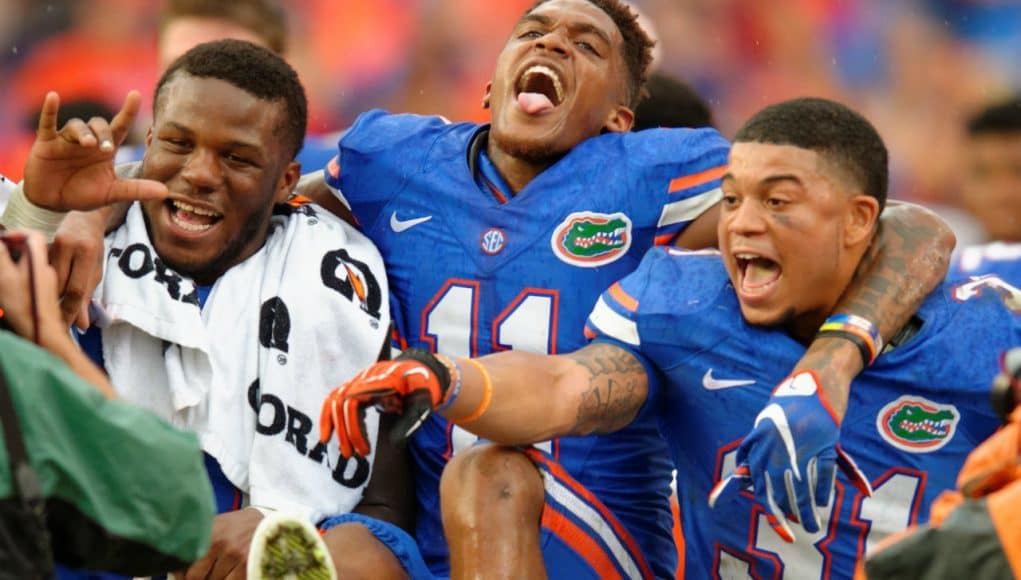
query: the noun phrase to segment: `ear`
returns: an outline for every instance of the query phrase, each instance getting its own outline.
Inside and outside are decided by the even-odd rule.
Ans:
[[[301,176],[301,163],[292,160],[285,169],[278,182],[276,191],[274,194],[273,202],[276,204],[285,202],[294,190]]]
[[[145,144],[146,148],[150,147],[152,143],[153,139],[153,129],[151,125],[147,130],[145,138]]]
[[[875,230],[880,211],[878,200],[871,196],[863,194],[859,194],[852,197],[848,202],[850,206],[845,224],[845,245],[852,246],[869,242]]]
[[[492,86],[492,81],[487,82],[484,96],[482,102],[483,109],[489,109],[490,105]]]
[[[616,105],[609,113],[603,127],[604,131],[609,132],[621,133],[630,131],[634,123],[634,112],[629,108],[623,105]]]

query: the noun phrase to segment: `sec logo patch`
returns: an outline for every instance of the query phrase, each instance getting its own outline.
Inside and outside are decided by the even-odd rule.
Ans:
[[[504,249],[506,241],[506,236],[502,230],[496,227],[487,229],[483,234],[480,241],[480,245],[483,252],[488,255],[495,255]]]

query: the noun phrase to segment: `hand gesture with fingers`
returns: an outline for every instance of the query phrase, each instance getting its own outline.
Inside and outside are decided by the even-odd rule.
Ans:
[[[798,521],[808,533],[818,532],[823,522],[819,509],[828,506],[838,468],[864,495],[872,495],[869,481],[838,443],[840,424],[832,410],[823,398],[817,375],[811,371],[800,371],[790,376],[779,384],[766,406],[756,419],[754,429],[741,443],[737,451],[737,466],[733,473],[719,482],[710,495],[710,506],[735,498],[738,492],[745,489],[753,490],[756,500],[767,509],[767,520],[776,533],[786,542],[794,542],[795,538],[786,520]]]
[[[120,112],[109,122],[96,116],[87,122],[80,119],[72,119],[61,129],[57,129],[57,116],[59,108],[59,97],[54,91],[47,94],[42,107],[36,139],[25,167],[25,196],[34,204],[47,209],[58,211],[95,209],[117,201],[165,198],[169,194],[164,184],[151,180],[119,178],[115,173],[113,161],[117,147],[123,142],[139,109],[141,98],[138,92],[132,91],[127,96]]]

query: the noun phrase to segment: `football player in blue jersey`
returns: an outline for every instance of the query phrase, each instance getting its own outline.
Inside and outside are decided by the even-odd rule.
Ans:
[[[818,99],[803,99],[766,108],[739,131],[722,184],[723,198],[718,232],[722,254],[659,248],[648,253],[639,268],[603,294],[588,319],[593,343],[571,354],[554,356],[514,351],[473,359],[410,350],[393,362],[377,364],[334,392],[323,407],[346,453],[366,453],[358,416],[372,404],[414,416],[422,403],[475,434],[503,444],[520,445],[561,437],[606,434],[649,420],[658,420],[676,467],[685,534],[686,570],[692,576],[849,577],[860,554],[881,536],[927,518],[927,505],[942,489],[948,489],[969,450],[997,427],[987,396],[999,352],[1021,339],[1021,331],[1002,298],[1017,299],[1017,291],[996,284],[944,285],[931,293],[885,354],[871,324],[839,312],[839,302],[867,262],[886,195],[887,159],[884,145],[870,123],[840,104]],[[787,376],[816,334],[859,345],[858,365],[872,365],[857,379],[848,401],[828,397],[817,373],[803,370]],[[542,469],[546,505],[538,512],[519,514],[518,527],[533,516],[576,531],[600,514],[589,493],[561,479],[561,470],[544,454],[528,451]],[[452,537],[452,560],[502,555],[501,537],[517,533],[508,520],[477,519],[467,541]],[[603,575],[643,575],[626,557],[627,544],[609,533],[574,544]],[[444,474],[443,494],[460,492],[469,479],[491,479],[481,465]],[[534,490],[509,486],[489,488],[491,502]],[[912,244],[932,233],[917,230],[901,234]],[[489,544],[471,544],[490,527]],[[718,508],[712,512],[708,502],[713,489]],[[489,445],[507,462],[511,454]],[[844,450],[829,444],[838,434]],[[764,440],[782,441],[780,446],[761,445]]]
[[[387,263],[398,345],[422,347],[452,356],[472,356],[511,348],[542,353],[570,352],[584,346],[583,325],[590,306],[607,287],[636,268],[643,254],[656,243],[701,247],[715,243],[716,209],[729,144],[714,130],[650,130],[632,134],[633,110],[641,92],[651,45],[627,7],[617,0],[553,0],[539,3],[520,20],[499,59],[484,102],[492,111],[492,125],[452,124],[439,118],[371,112],[363,114],[339,142],[339,156],[327,166],[326,179],[337,193],[321,188],[323,175],[308,177],[301,191],[323,204],[340,199],[378,246]],[[671,467],[655,421],[649,418],[610,436],[558,439],[539,446],[549,455],[535,458],[556,489],[572,488],[584,500],[576,508],[594,516],[580,525],[543,511],[542,487],[526,507],[544,527],[512,525],[517,551],[499,555],[533,573],[546,565],[555,575],[590,574],[612,560],[646,575],[671,575],[676,559],[667,500]],[[896,224],[930,224],[926,242],[908,245],[896,227],[890,227],[871,270],[841,308],[876,321],[889,338],[924,297],[925,279],[935,284],[947,252],[945,238],[926,214],[907,210]],[[440,517],[440,476],[453,454],[473,446],[478,437],[438,416],[428,418],[412,442],[418,499],[417,546],[398,545],[384,524],[367,518],[360,521],[393,550],[410,572],[419,547],[433,574],[448,574],[448,552]],[[841,337],[818,341],[798,366],[819,370],[825,388],[844,392],[861,365],[856,346]],[[520,453],[510,462],[524,462],[523,473],[541,486],[536,468]],[[604,534],[615,550],[591,549]]]
[[[553,0],[539,3],[519,20],[499,59],[483,103],[492,110],[491,126],[449,122],[440,118],[370,112],[362,115],[339,142],[339,156],[327,166],[326,181],[382,251],[390,279],[398,347],[416,346],[451,356],[472,356],[511,349],[551,354],[579,349],[585,342],[582,330],[589,307],[614,280],[632,271],[650,246],[671,243],[697,248],[714,244],[719,187],[729,146],[715,130],[657,130],[629,133],[649,60],[650,43],[626,5],[615,0]],[[667,500],[671,469],[654,419],[641,419],[614,435],[556,439],[539,445],[545,455],[535,457],[550,489],[575,489],[579,510],[595,516],[578,523],[544,512],[542,488],[511,519],[541,522],[541,526],[510,525],[500,528],[501,540],[515,548],[470,563],[448,552],[443,527],[471,530],[473,526],[450,517],[440,524],[440,475],[453,455],[473,446],[478,437],[436,415],[428,418],[407,413],[407,425],[425,421],[411,443],[418,491],[417,542],[433,574],[444,575],[471,574],[470,569],[507,566],[535,575],[546,569],[556,576],[597,575],[615,567],[643,575],[672,575],[676,559]],[[945,265],[941,236],[929,229],[928,245],[903,246],[901,237],[883,245],[897,259],[877,260],[875,275],[881,282],[850,293],[844,308],[880,322],[891,336],[924,297],[925,284],[898,292],[911,279],[936,281],[943,273],[931,261]],[[827,372],[825,387],[844,392],[861,365],[855,345],[838,337],[819,342],[801,365]],[[466,517],[493,518],[485,501],[464,493]],[[543,485],[532,463],[519,453],[512,460],[533,484]],[[314,175],[301,191],[325,206],[330,192],[316,191]],[[903,222],[933,222],[915,212]],[[470,452],[464,461],[488,460]]]

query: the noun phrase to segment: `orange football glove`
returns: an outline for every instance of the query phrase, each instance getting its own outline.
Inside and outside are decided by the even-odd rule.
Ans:
[[[402,415],[390,432],[391,440],[401,445],[420,427],[431,412],[441,404],[449,387],[450,377],[446,366],[426,350],[416,348],[407,350],[392,361],[379,362],[365,369],[349,381],[329,394],[323,404],[320,422],[320,441],[327,442],[336,429],[341,455],[347,458],[354,454],[367,456],[371,450],[365,424],[365,410],[372,406],[385,413],[396,413]]]

